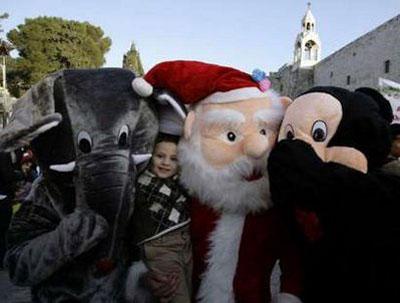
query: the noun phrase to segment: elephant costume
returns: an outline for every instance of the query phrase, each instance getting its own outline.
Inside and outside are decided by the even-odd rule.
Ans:
[[[131,71],[115,68],[86,70],[66,70],[50,75],[30,89],[15,105],[11,122],[0,135],[0,150],[9,151],[30,143],[43,173],[33,185],[32,191],[11,223],[8,235],[8,249],[5,259],[5,264],[9,270],[11,280],[17,285],[32,286],[32,302],[122,302],[129,261],[129,237],[132,232],[128,227],[134,204],[135,181],[139,170],[143,168],[149,158],[158,129],[157,108],[161,106],[149,101],[160,100],[156,93],[145,99],[136,94],[132,88],[131,83],[135,76]]]

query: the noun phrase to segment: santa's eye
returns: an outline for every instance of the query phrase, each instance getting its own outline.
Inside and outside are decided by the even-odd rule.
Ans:
[[[92,146],[92,140],[89,134],[85,131],[81,131],[78,135],[78,146],[80,150],[84,153],[88,153],[91,152]]]
[[[295,139],[294,138],[294,131],[293,127],[289,124],[288,124],[285,129],[285,135],[286,139],[291,140]]]
[[[227,138],[230,142],[234,142],[235,141],[237,136],[236,135],[234,132],[228,132],[227,134]]]
[[[324,121],[318,120],[319,121],[314,122],[311,133],[313,140],[317,142],[324,142],[327,136],[327,127]]]
[[[266,135],[266,130],[265,129],[261,129],[259,133],[264,136]]]

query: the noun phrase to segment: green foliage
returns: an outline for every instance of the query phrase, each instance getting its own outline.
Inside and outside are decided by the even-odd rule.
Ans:
[[[123,59],[123,68],[129,69],[134,71],[137,76],[140,76],[144,75],[144,70],[141,62],[140,55],[136,48],[134,43],[132,41],[131,48],[124,56]]]
[[[15,59],[14,66],[10,71],[11,83],[17,77],[20,86],[23,82],[21,89],[25,89],[38,81],[46,75],[61,69],[70,68],[97,68],[102,66],[105,61],[104,55],[110,49],[111,43],[111,39],[103,36],[105,34],[100,27],[94,26],[87,22],[81,22],[66,20],[55,17],[40,17],[32,19],[26,19],[24,24],[18,25],[16,29],[11,30],[7,35],[8,39],[18,51],[19,57]]]

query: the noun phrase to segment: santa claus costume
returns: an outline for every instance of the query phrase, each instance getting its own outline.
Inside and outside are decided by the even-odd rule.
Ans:
[[[252,76],[232,68],[192,61],[174,61],[159,64],[146,74],[145,79],[136,81],[133,85],[135,91],[144,96],[150,96],[153,87],[167,90],[192,109],[187,116],[185,124],[185,137],[179,144],[179,160],[181,168],[181,181],[189,190],[193,198],[191,202],[191,232],[193,249],[194,269],[193,280],[194,292],[193,297],[195,302],[216,303],[228,303],[241,302],[256,303],[273,302],[300,303],[301,281],[298,255],[278,212],[273,206],[269,196],[269,182],[266,173],[266,161],[284,112],[284,100],[276,95],[269,87],[269,80],[259,71]],[[220,144],[208,133],[207,124],[216,129],[220,128],[219,119],[230,126],[238,120],[248,126],[242,134],[235,132],[227,132],[227,144],[243,141],[243,145],[237,152],[237,160],[221,165],[216,158],[226,156],[221,151]],[[279,259],[282,272],[281,281],[281,291],[275,298],[271,298],[270,289],[270,280],[272,269]],[[245,140],[252,140],[258,145],[258,134],[271,133],[262,149],[247,146]],[[267,126],[253,134],[253,121],[246,122],[250,111],[253,120],[262,116]],[[257,104],[265,99],[269,103],[256,112],[251,112],[252,103]],[[200,107],[204,105],[215,106],[213,111]],[[205,111],[207,115],[201,116]]]

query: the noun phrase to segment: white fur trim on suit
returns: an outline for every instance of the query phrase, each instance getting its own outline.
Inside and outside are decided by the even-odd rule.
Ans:
[[[233,283],[236,271],[239,253],[241,238],[245,219],[245,215],[229,214],[223,214],[218,222],[216,227],[209,239],[210,245],[210,249],[208,253],[206,262],[207,268],[203,274],[201,283],[197,297],[198,302],[203,303],[234,303],[235,299],[233,289]]]
[[[150,83],[149,83],[143,78],[135,78],[132,82],[132,87],[134,91],[138,94],[143,97],[147,97],[151,96],[153,92],[153,88]]]
[[[147,267],[145,265],[142,261],[134,262],[130,268],[128,269],[128,273],[127,277],[126,284],[125,296],[126,302],[133,303],[148,303],[155,302],[149,290],[144,287],[140,281],[143,277],[148,271]]]
[[[298,297],[288,293],[280,293],[273,299],[272,303],[302,303],[302,302]]]

